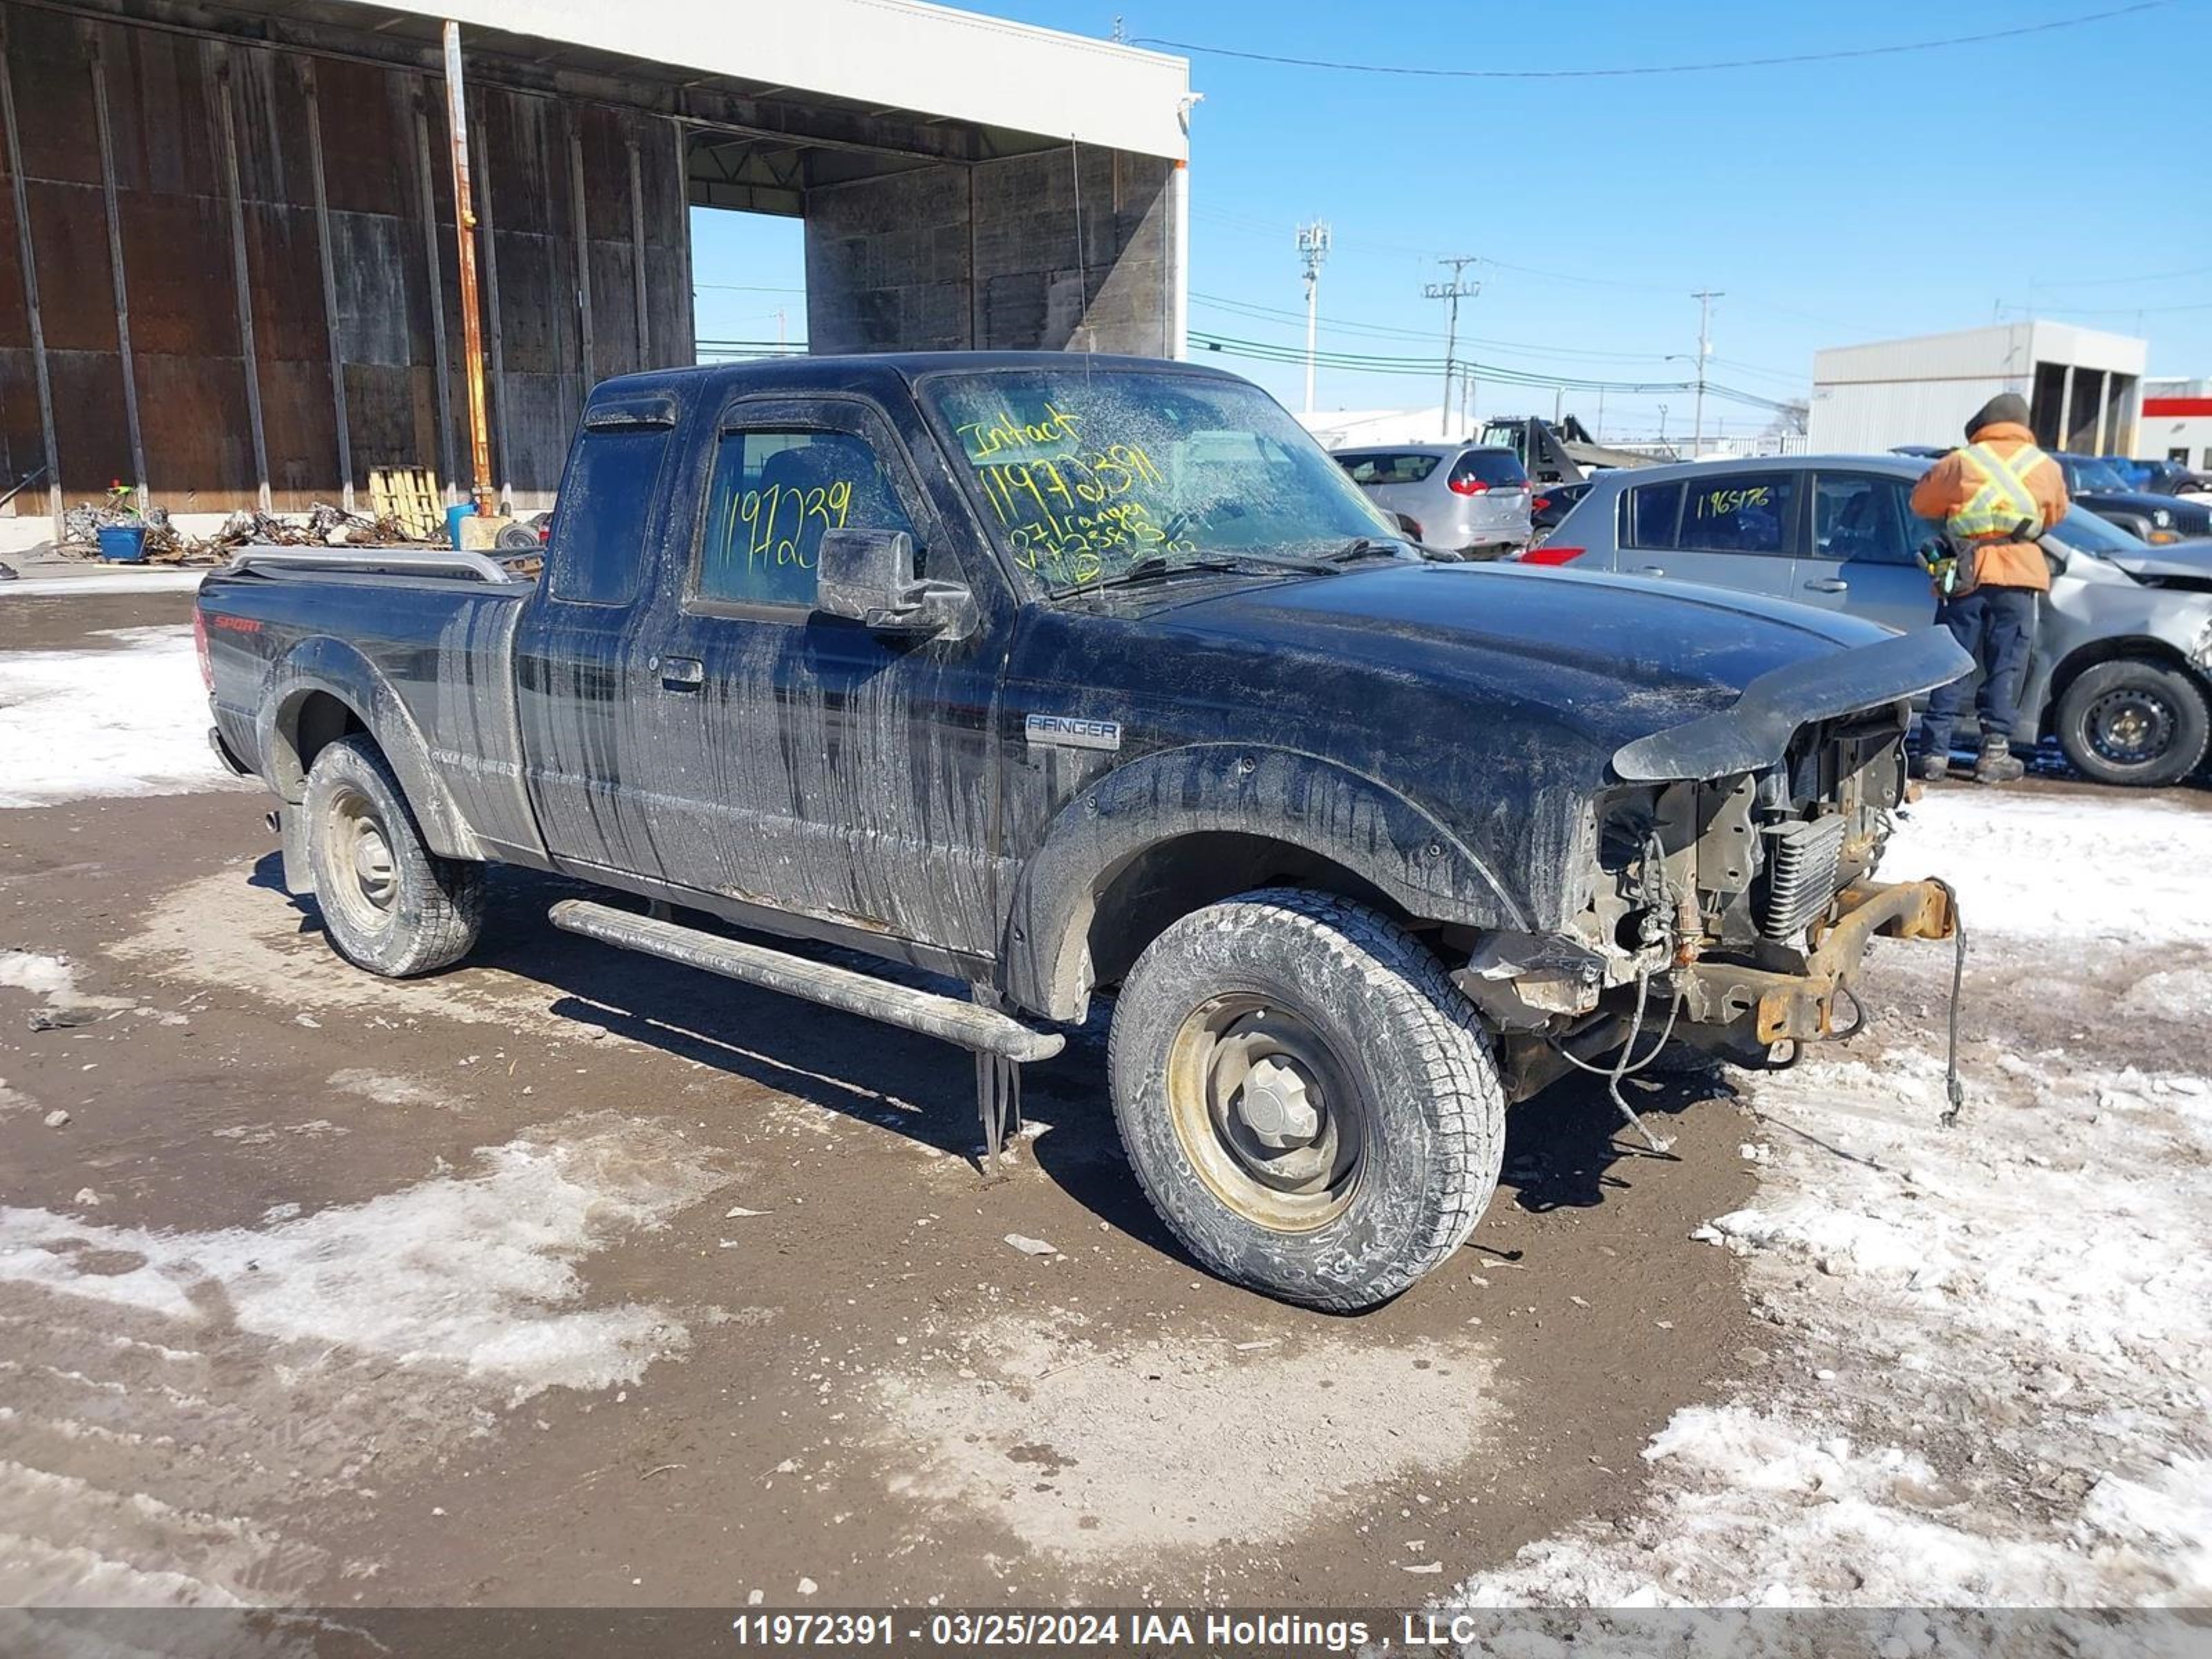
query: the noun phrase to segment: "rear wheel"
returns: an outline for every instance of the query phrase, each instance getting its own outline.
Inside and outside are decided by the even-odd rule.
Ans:
[[[1113,1092],[1119,1128],[1142,1187],[1162,1218],[1201,1264],[1224,1278],[1284,1300],[1337,1312],[1365,1309],[1401,1293],[1460,1246],[1480,1218],[1495,1186],[1503,1147],[1504,1104],[1487,1039],[1432,954],[1385,916],[1347,900],[1294,890],[1261,890],[1182,918],[1149,947],[1123,981],[1109,1042]]]
[[[2185,779],[2204,759],[2212,735],[2212,722],[2203,689],[2185,673],[2154,662],[2127,659],[2096,665],[2074,680],[2058,702],[2057,726],[2059,741],[2070,763],[2087,777],[2104,784],[2159,787]]]
[[[351,963],[383,976],[404,977],[431,972],[460,959],[473,946],[480,928],[483,905],[483,866],[431,853],[384,757],[367,738],[356,736],[332,742],[318,754],[307,776],[303,808],[308,850],[326,932],[335,949]]]

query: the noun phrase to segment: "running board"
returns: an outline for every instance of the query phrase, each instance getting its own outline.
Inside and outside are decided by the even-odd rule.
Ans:
[[[1020,1126],[1019,1064],[1050,1058],[1062,1051],[1066,1039],[1060,1034],[1036,1030],[994,1008],[881,980],[872,975],[586,900],[568,899],[553,905],[549,918],[557,928],[932,1036],[971,1050],[975,1055],[979,1108],[986,1142],[987,1176],[997,1174],[1006,1133]]]

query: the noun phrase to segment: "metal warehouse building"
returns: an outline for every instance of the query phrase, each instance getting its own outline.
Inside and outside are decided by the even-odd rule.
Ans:
[[[2046,448],[2127,455],[2134,444],[2148,346],[2142,340],[2045,321],[2021,323],[1820,350],[1814,356],[1808,444],[1814,452],[1878,452],[1901,444],[1953,445],[1960,441],[1964,422],[1991,397],[2011,391],[2028,398],[2037,441]]]
[[[2141,428],[2134,453],[2141,459],[2174,460],[2203,471],[2212,471],[2212,379],[2154,380],[2145,382]]]
[[[1183,60],[902,0],[471,0],[435,9],[340,0],[10,0],[0,5],[0,106],[10,228],[0,260],[0,465],[8,484],[46,470],[15,502],[20,542],[56,533],[61,508],[125,480],[172,513],[300,508],[348,495],[377,465],[429,467],[458,501],[470,452],[441,22],[460,25],[494,480],[520,508],[542,505],[556,485],[570,428],[590,385],[613,373],[694,360],[689,210],[725,208],[803,217],[812,349],[1080,347],[1170,355],[1181,348],[1188,70]]]

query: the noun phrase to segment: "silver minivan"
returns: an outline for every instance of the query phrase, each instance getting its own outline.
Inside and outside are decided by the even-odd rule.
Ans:
[[[1522,555],[1522,562],[1698,584],[1844,611],[1904,630],[1931,625],[1936,604],[1917,552],[1940,529],[1911,513],[1909,496],[1928,461],[1893,456],[1790,456],[1604,471],[1546,542]],[[2054,734],[2077,770],[2101,782],[2148,786],[2171,784],[2197,769],[2212,738],[2212,542],[2154,548],[2077,507],[2042,542],[2054,571],[2051,592],[2041,609],[2014,740],[2022,746]],[[1971,737],[1972,709],[1960,720]]]
[[[1409,444],[1333,451],[1334,458],[1380,507],[1413,520],[1408,532],[1425,547],[1475,558],[1496,558],[1527,545],[1531,538],[1529,481],[1519,459],[1508,448],[1458,444]]]

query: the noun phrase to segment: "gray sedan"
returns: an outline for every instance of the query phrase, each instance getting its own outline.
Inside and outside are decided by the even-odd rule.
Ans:
[[[1522,555],[1523,562],[1696,583],[1850,612],[1903,630],[1929,625],[1935,605],[1917,552],[1938,531],[1910,512],[1909,493],[1928,463],[1894,456],[1790,456],[1605,472],[1547,542]],[[2172,783],[2197,769],[2212,741],[2212,549],[2196,544],[2155,549],[2076,507],[2043,541],[2054,573],[2022,694],[2019,745],[2051,733],[2083,775],[2106,783],[2151,786]]]
[[[1418,528],[1409,532],[1425,547],[1476,558],[1494,558],[1527,545],[1531,538],[1529,481],[1519,459],[1508,448],[1460,444],[1409,444],[1335,451],[1333,457],[1382,509],[1408,518]]]

